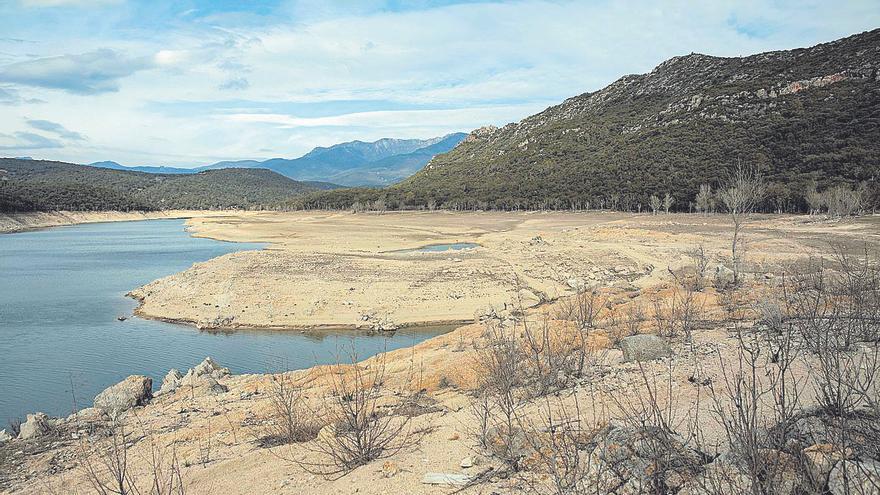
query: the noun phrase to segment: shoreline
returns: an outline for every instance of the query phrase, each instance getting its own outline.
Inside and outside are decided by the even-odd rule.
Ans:
[[[212,217],[242,213],[238,210],[163,210],[161,211],[133,211],[129,212],[113,211],[66,211],[34,212],[0,213],[0,235],[32,231],[64,226],[84,224],[167,219],[187,219],[205,217]]]

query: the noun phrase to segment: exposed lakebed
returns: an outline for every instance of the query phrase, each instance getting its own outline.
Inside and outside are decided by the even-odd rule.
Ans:
[[[130,290],[161,277],[184,270],[193,264],[235,251],[261,249],[262,244],[232,243],[192,237],[184,230],[184,220],[149,220],[145,221],[88,224],[0,235],[0,425],[32,411],[43,411],[51,415],[69,415],[75,396],[78,407],[88,407],[97,392],[131,374],[146,374],[159,382],[169,368],[187,369],[209,355],[235,373],[264,372],[301,368],[333,362],[340,346],[354,346],[360,357],[411,345],[449,330],[445,327],[402,329],[389,336],[350,331],[305,333],[278,331],[201,332],[191,327],[131,317],[124,321],[116,320],[121,315],[130,315],[138,303],[124,296]]]

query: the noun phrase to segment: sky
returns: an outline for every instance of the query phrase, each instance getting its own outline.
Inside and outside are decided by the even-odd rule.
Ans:
[[[804,47],[880,27],[880,8],[875,0],[597,1],[313,0],[0,0],[0,156],[21,156],[84,163],[111,159],[126,165],[200,166],[222,160],[300,156],[312,148],[353,140],[371,141],[381,138],[424,138],[516,121],[574,95],[597,90],[626,74],[647,72],[668,57],[696,52],[720,56],[739,56],[771,50]]]

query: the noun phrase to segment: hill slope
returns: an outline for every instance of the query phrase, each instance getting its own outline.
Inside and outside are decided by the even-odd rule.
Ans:
[[[865,181],[876,194],[880,163],[880,29],[809,48],[765,53],[742,58],[722,58],[696,54],[669,59],[647,74],[625,76],[600,91],[582,94],[514,124],[477,130],[449,153],[435,157],[422,171],[383,193],[388,207],[422,207],[432,202],[445,207],[540,208],[600,207],[633,210],[646,208],[650,194],[674,194],[677,209],[687,210],[702,183],[715,185],[738,161],[759,168],[772,185],[765,209],[791,211],[804,209],[803,193],[814,180],[820,189],[840,183],[852,185]],[[315,198],[311,205],[348,203],[377,197],[375,191],[335,191]]]
[[[326,184],[315,185],[297,182],[268,170],[227,169],[190,174],[155,174],[107,169],[59,162],[6,159],[0,159],[0,212],[68,210],[72,211],[192,209],[267,208],[275,207],[293,196],[326,189]]]

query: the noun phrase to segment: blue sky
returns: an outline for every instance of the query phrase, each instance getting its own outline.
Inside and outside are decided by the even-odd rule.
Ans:
[[[668,57],[694,52],[730,56],[805,46],[880,27],[880,10],[875,1],[592,1],[534,0],[486,2],[442,0],[352,1],[284,0],[237,2],[226,0],[0,0],[0,156],[29,156],[85,163],[108,159],[131,165],[196,166],[220,160],[298,156],[315,147],[356,139],[427,137],[515,121],[571,96],[599,89],[625,74],[647,72]]]

